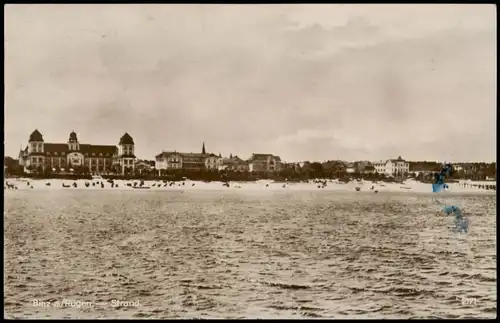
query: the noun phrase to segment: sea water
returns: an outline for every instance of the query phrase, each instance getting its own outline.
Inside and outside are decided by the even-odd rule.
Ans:
[[[444,204],[459,205],[473,224],[468,234],[452,233],[453,217],[437,217],[433,194],[351,192],[205,191],[156,192],[152,191],[20,190],[5,192],[4,237],[5,248],[4,301],[6,317],[31,318],[373,318],[496,318],[496,197],[484,195],[456,195],[440,198]],[[65,303],[89,306],[51,306]]]

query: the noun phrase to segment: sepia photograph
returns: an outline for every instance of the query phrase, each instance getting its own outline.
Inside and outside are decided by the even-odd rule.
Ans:
[[[67,4],[8,4],[4,5],[4,319],[493,319],[497,316],[496,193],[497,41],[496,5],[488,4]]]

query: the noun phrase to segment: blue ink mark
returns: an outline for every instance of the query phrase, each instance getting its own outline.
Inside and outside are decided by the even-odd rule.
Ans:
[[[469,220],[463,216],[461,209],[458,206],[452,205],[448,206],[444,206],[442,210],[444,214],[448,215],[455,214],[455,232],[462,233],[468,233],[469,229]],[[444,189],[448,189],[448,185],[444,183],[445,177],[447,176],[451,176],[453,172],[453,168],[451,164],[446,164],[440,172],[434,174],[435,180],[432,186],[433,192],[438,193],[444,191]]]
[[[444,206],[443,208],[443,212],[447,215],[453,214],[455,215],[455,219],[454,221],[455,225],[455,229],[454,231],[458,233],[468,233],[469,226],[469,222],[468,218],[464,217],[460,208],[454,205],[449,205],[451,206]]]
[[[446,176],[451,176],[453,172],[453,168],[451,164],[446,164],[442,170],[438,173],[434,173],[434,182],[432,185],[433,192],[442,192],[443,190],[448,188],[448,185],[444,183],[444,180]]]
[[[455,219],[455,229],[454,231],[458,233],[468,233],[469,229],[469,221],[467,218],[463,217],[464,218]]]

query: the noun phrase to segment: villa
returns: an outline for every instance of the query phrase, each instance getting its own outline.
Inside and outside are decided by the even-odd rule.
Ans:
[[[394,177],[403,176],[409,173],[409,163],[401,158],[401,155],[396,159],[391,159],[384,161],[373,162],[372,165],[375,169],[377,173],[381,174],[385,174],[387,176]]]
[[[156,162],[156,168],[159,174],[167,170],[180,170],[180,169],[193,171],[210,170],[218,170],[222,162],[222,158],[220,154],[218,156],[212,153],[206,153],[205,145],[203,142],[201,153],[186,153],[174,151],[164,151],[155,156]]]
[[[272,172],[281,170],[281,159],[279,156],[275,156],[271,154],[258,154],[254,153],[248,160],[249,166],[249,172]]]

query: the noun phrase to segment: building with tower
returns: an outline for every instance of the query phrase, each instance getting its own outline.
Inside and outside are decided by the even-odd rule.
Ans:
[[[391,159],[380,161],[373,162],[371,166],[374,166],[375,170],[378,174],[384,174],[391,177],[397,177],[406,176],[409,172],[409,162],[406,161],[399,156],[397,159]]]
[[[155,156],[156,160],[156,168],[160,176],[165,170],[173,170],[180,169],[193,171],[208,170],[218,170],[220,165],[222,162],[222,158],[220,154],[218,156],[212,153],[206,153],[205,143],[203,141],[201,153],[186,153],[174,151],[164,151]]]
[[[19,164],[24,168],[25,172],[44,171],[48,168],[52,171],[58,171],[69,172],[77,170],[83,170],[95,174],[119,173],[123,174],[135,172],[135,157],[134,153],[135,145],[132,137],[127,132],[120,138],[118,146],[112,145],[99,145],[83,144],[78,141],[77,135],[73,130],[70,134],[67,143],[45,143],[42,134],[36,129],[29,137],[28,145],[20,151],[19,158]]]

